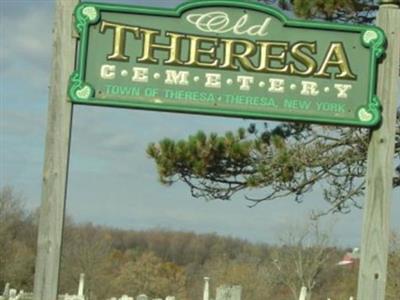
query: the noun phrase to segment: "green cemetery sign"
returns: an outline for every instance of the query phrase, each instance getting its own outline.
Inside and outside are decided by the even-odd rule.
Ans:
[[[75,10],[76,28],[80,38],[77,66],[70,80],[69,95],[73,103],[228,116],[364,126],[375,126],[380,120],[380,105],[376,94],[377,60],[384,53],[385,34],[376,27],[290,20],[278,10],[260,3],[231,0],[190,1],[173,9],[88,3],[79,4]]]

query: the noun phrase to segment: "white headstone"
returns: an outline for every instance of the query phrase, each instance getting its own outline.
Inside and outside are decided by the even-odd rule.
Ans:
[[[233,286],[224,285],[217,288],[216,300],[241,300],[242,288],[242,287],[237,285]]]
[[[85,300],[84,296],[74,295],[65,294],[63,300]]]
[[[7,297],[9,296],[10,284],[11,283],[6,283],[3,294],[3,296]]]
[[[10,299],[12,299],[16,298],[17,294],[17,290],[15,289],[10,289],[9,291],[9,295]]]
[[[138,296],[137,295],[136,300],[149,300],[148,296],[144,294],[142,294]]]
[[[210,278],[208,277],[204,277],[204,287],[203,296],[203,300],[209,300],[209,282]]]
[[[303,286],[301,289],[300,296],[299,295],[299,300],[306,300],[307,294],[307,288]]]
[[[79,284],[78,289],[78,296],[83,296],[84,294],[84,288],[85,274],[81,273],[80,276]]]
[[[65,294],[64,298],[62,299],[65,300],[85,300],[84,297],[85,296],[73,295]]]
[[[176,300],[175,296],[167,296],[165,300]]]
[[[123,295],[123,297],[122,295],[120,299],[119,297],[119,300],[134,300],[133,297],[129,297],[128,295]]]

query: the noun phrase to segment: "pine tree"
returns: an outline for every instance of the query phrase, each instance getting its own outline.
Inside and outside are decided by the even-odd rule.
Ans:
[[[148,146],[147,154],[156,161],[161,182],[165,184],[171,184],[177,181],[182,181],[188,185],[193,196],[210,200],[215,199],[228,200],[239,191],[257,189],[257,195],[262,191],[264,196],[256,197],[246,196],[252,207],[263,201],[292,196],[300,203],[305,195],[318,185],[323,192],[323,198],[332,205],[328,212],[347,212],[353,207],[361,207],[359,201],[365,188],[366,159],[370,130],[344,127],[322,126],[298,123],[282,123],[277,126],[265,124],[265,129],[251,125],[246,129],[241,128],[236,133],[228,132],[223,136],[212,133],[208,135],[200,131],[186,140],[174,141],[168,138]],[[359,0],[264,0],[260,1],[276,5],[285,10],[292,10],[298,17],[305,18],[321,19],[338,22],[359,23],[370,23],[374,20],[377,7],[373,1]],[[398,162],[400,155],[400,111],[398,111],[395,156]],[[400,187],[400,165],[398,165],[393,178],[393,187]]]
[[[375,18],[376,12],[378,8],[374,1],[368,0],[278,0],[276,1],[260,0],[261,2],[276,3],[281,8],[285,10],[292,10],[299,17],[305,19],[321,19],[331,21],[337,21],[351,23],[372,23]]]

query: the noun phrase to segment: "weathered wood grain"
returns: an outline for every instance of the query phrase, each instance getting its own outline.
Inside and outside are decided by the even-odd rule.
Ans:
[[[385,294],[390,224],[390,212],[392,193],[392,184],[394,168],[394,148],[396,113],[398,102],[399,75],[400,37],[400,10],[398,6],[393,4],[386,4],[381,6],[379,11],[377,25],[385,31],[388,41],[386,57],[379,68],[378,87],[378,95],[383,105],[383,120],[381,126],[372,132],[368,154],[367,192],[364,209],[359,277],[357,300],[384,300]]]
[[[37,256],[34,283],[34,300],[53,300],[57,299],[60,260],[65,201],[67,185],[70,136],[72,117],[72,105],[67,100],[67,89],[68,79],[74,68],[75,59],[76,39],[72,37],[72,28],[73,10],[79,0],[55,0],[55,20],[53,34],[53,47],[52,70],[50,84],[47,128],[46,143],[42,188],[42,201],[40,213]]]

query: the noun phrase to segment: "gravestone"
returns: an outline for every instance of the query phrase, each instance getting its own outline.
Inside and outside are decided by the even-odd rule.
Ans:
[[[73,295],[65,294],[64,298],[62,299],[65,300],[85,300],[84,297],[85,296]]]
[[[123,297],[122,295],[120,299],[119,297],[119,300],[134,300],[134,298],[132,297],[127,296],[129,295],[123,295]]]
[[[204,277],[204,287],[203,296],[203,300],[208,300],[210,299],[209,294],[209,282],[210,278],[208,277]]]
[[[83,298],[84,294],[84,288],[85,278],[85,274],[81,273],[80,276],[78,290],[78,296],[82,296]]]
[[[176,300],[175,296],[167,296],[165,300]]]
[[[6,283],[3,294],[4,297],[8,297],[9,296],[10,284],[11,283]]]
[[[306,300],[307,294],[307,288],[303,286],[301,289],[300,296],[299,295],[299,300]]]
[[[241,286],[237,285],[231,286],[227,285],[223,285],[219,287],[218,286],[216,296],[216,300],[241,300],[242,288]]]
[[[137,295],[136,300],[149,300],[148,296],[144,294],[142,294],[138,296]]]
[[[17,297],[17,290],[15,289],[10,289],[9,294],[9,298],[13,300]]]

